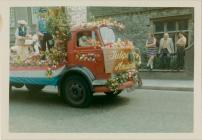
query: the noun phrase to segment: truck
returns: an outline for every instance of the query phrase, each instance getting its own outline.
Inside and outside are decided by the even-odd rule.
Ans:
[[[132,72],[135,69],[132,61],[128,60],[133,48],[126,46],[128,41],[123,42],[123,41],[116,42],[115,34],[113,30],[110,26],[101,24],[103,25],[92,25],[89,26],[85,25],[78,25],[71,28],[70,32],[70,36],[67,42],[66,47],[66,59],[65,63],[59,64],[57,66],[51,67],[46,65],[34,66],[16,66],[10,65],[10,87],[15,86],[13,87],[20,88],[25,85],[27,89],[31,91],[38,92],[46,86],[58,86],[58,95],[62,97],[66,102],[72,106],[77,107],[85,107],[89,106],[92,100],[93,95],[97,92],[101,92],[111,96],[116,96],[123,90],[127,88],[131,88],[135,83]],[[90,45],[80,46],[82,36],[88,34],[95,41]],[[125,74],[126,77],[121,79],[115,76]],[[47,76],[47,71],[49,71],[49,76]],[[120,80],[118,85],[116,80]],[[126,47],[121,47],[121,45],[125,45]],[[117,88],[110,88],[115,87]]]

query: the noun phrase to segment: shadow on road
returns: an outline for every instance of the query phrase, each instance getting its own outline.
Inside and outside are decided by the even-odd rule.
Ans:
[[[63,100],[60,96],[56,95],[56,93],[52,92],[47,92],[43,91],[36,93],[32,93],[26,90],[20,90],[16,89],[18,90],[12,90],[12,93],[10,93],[9,102],[15,103],[26,104],[30,105],[31,104],[35,104],[43,106],[48,105],[46,104],[53,106],[66,106],[67,108],[70,107],[69,105],[65,104]],[[90,108],[101,108],[99,107],[105,108],[105,107],[107,108],[112,107],[112,108],[120,106],[127,105],[129,102],[129,98],[124,96],[120,95],[116,97],[111,97],[104,95],[106,94],[101,94],[99,95],[94,95],[93,98]]]

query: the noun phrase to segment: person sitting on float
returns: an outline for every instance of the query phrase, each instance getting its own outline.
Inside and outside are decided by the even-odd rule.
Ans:
[[[88,32],[84,32],[83,34],[79,39],[79,47],[83,47],[92,46],[92,38],[89,34]]]
[[[15,47],[16,45],[18,49],[18,55],[22,60],[26,58],[29,53],[29,48],[26,44],[25,46],[25,40],[30,38],[30,34],[29,36],[28,33],[27,22],[24,20],[19,20],[18,23],[19,25],[16,30],[15,35],[16,39],[15,43]]]
[[[20,46],[24,45],[26,37],[28,36],[27,24],[26,21],[23,20],[19,20],[18,23],[19,25],[16,30],[15,34],[16,40],[15,45]]]

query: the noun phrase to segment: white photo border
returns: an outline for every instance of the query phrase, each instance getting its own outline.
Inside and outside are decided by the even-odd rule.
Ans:
[[[6,1],[1,0],[0,3],[0,13],[2,21],[0,24],[1,43],[0,60],[0,71],[1,77],[0,81],[1,101],[1,119],[2,125],[1,127],[3,139],[17,139],[21,140],[34,139],[50,139],[48,140],[57,139],[84,139],[88,140],[103,139],[152,139],[156,140],[171,139],[181,139],[185,140],[192,139],[202,139],[202,103],[201,84],[202,60],[201,56],[202,52],[201,45],[201,30],[202,32],[201,23],[201,0],[171,0],[167,1],[163,0],[123,0],[104,0],[100,1],[90,0],[37,0],[34,1],[30,0],[10,0]],[[194,71],[194,128],[193,133],[10,133],[9,130],[9,67],[9,33],[10,35],[9,26],[9,17],[10,13],[9,11],[10,7],[33,7],[35,6],[110,6],[143,7],[194,7]]]

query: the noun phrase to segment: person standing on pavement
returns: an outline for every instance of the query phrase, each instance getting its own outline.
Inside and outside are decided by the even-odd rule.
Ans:
[[[147,48],[147,55],[149,59],[148,58],[147,69],[148,67],[151,71],[153,69],[153,65],[154,57],[156,56],[157,52],[156,42],[156,38],[155,38],[153,33],[149,33],[148,35],[148,39],[147,39],[145,47]]]
[[[169,38],[169,34],[168,33],[164,33],[163,39],[162,37],[160,41],[159,49],[158,53],[160,54],[161,63],[161,67],[164,68],[162,69],[169,68],[170,64],[170,55],[174,53],[174,47],[172,38]]]
[[[38,35],[41,36],[42,36],[42,38],[40,42],[41,48],[42,51],[46,51],[46,46],[47,46],[49,50],[54,46],[53,39],[52,35],[48,32],[47,25],[47,20],[45,18],[46,13],[48,12],[47,9],[43,8],[42,8],[38,11],[40,12],[40,16],[38,22],[38,27],[37,25],[38,29],[37,28],[38,32]]]
[[[185,36],[184,36],[182,32],[181,32],[178,34],[179,38],[176,43],[177,49],[177,69],[183,69],[184,65],[184,62],[185,48],[187,40]]]

